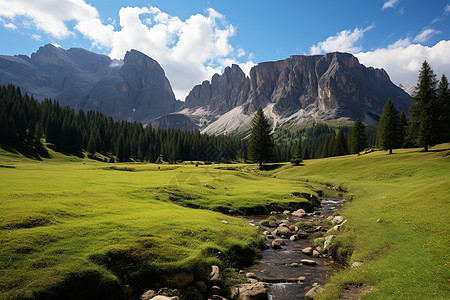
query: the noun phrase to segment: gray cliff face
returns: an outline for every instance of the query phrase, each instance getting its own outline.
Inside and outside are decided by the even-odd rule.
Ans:
[[[231,68],[227,68],[222,75],[214,75],[210,83],[206,81],[194,88],[186,99],[186,108],[202,107],[217,114],[223,114],[237,106],[242,105],[244,113],[249,115],[256,111],[259,106],[266,107],[272,103],[274,113],[280,118],[288,118],[301,110],[318,112],[330,119],[346,118],[354,120],[358,118],[370,123],[370,114],[380,114],[385,103],[389,97],[400,111],[407,111],[411,103],[411,99],[403,90],[392,83],[387,73],[381,69],[368,68],[360,64],[356,58],[351,54],[335,52],[323,55],[305,56],[293,56],[282,61],[260,63],[252,68],[249,77],[245,77],[239,67],[235,65]]]
[[[76,109],[96,110],[119,119],[123,119],[141,122],[148,122],[161,115],[173,112],[181,106],[180,102],[176,100],[169,82],[159,64],[154,60],[136,50],[128,51],[123,61],[113,61],[107,56],[76,48],[65,50],[49,44],[41,48],[30,56],[0,56],[0,84],[4,85],[11,84],[21,87],[22,91],[33,95],[39,100],[46,98],[52,98],[57,100],[63,105],[68,105]]]

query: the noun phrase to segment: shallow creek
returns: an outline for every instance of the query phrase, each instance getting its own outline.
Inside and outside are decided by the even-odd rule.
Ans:
[[[301,250],[312,245],[311,232],[307,239],[303,239],[292,241],[288,239],[282,239],[285,243],[280,250],[271,248],[272,239],[266,239],[267,249],[263,250],[262,257],[259,263],[244,270],[246,272],[251,272],[255,274],[258,281],[267,283],[268,295],[268,300],[279,300],[304,299],[305,294],[312,288],[314,283],[325,284],[326,276],[327,272],[331,269],[328,258],[312,258],[312,256],[303,254]],[[290,215],[282,216],[288,219],[290,225],[303,221],[322,221],[329,217],[345,203],[345,200],[327,198],[321,200],[321,207],[316,210],[321,214],[311,215],[301,218]],[[292,263],[298,263],[303,259],[312,259],[318,263],[313,266],[305,265],[291,266]],[[267,218],[267,215],[262,217],[253,217],[249,222],[258,227],[262,220]],[[305,276],[303,284],[297,284],[299,276]],[[272,232],[277,228],[261,227]]]

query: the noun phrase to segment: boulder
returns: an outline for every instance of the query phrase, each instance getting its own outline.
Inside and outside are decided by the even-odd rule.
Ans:
[[[291,215],[302,218],[307,215],[306,211],[302,209],[299,209],[297,210],[291,213],[293,214]]]
[[[329,235],[325,237],[324,246],[324,250],[326,250],[330,244],[332,240],[332,239],[336,237],[335,235]]]
[[[281,226],[277,228],[277,232],[276,234],[280,236],[284,235],[285,236],[289,237],[294,234],[293,233],[288,227],[286,227],[279,225]]]
[[[204,300],[204,298],[202,294],[196,286],[188,286],[184,291],[183,296],[183,300]]]
[[[209,282],[214,285],[221,285],[223,282],[223,276],[219,267],[215,265],[212,265],[211,267],[210,278]]]
[[[333,221],[331,221],[333,225],[339,224],[343,222],[344,221],[344,217],[342,216],[336,216],[331,220]]]
[[[317,297],[323,290],[323,288],[318,285],[314,287],[305,294],[305,298],[308,299],[313,299],[317,298]]]
[[[282,239],[274,239],[276,240],[272,241],[272,248],[275,249],[281,249],[281,246],[286,244],[285,243]]]
[[[307,265],[316,265],[316,261],[308,259],[302,259],[301,262],[302,264]]]
[[[153,290],[149,290],[147,291],[140,296],[140,299],[143,300],[149,300],[153,298],[153,297],[157,295],[157,293]]]
[[[206,282],[200,281],[196,281],[194,284],[201,293],[204,294],[206,293],[208,289],[206,284],[204,283]]]
[[[191,284],[194,280],[194,273],[185,271],[184,272],[180,272],[172,274],[162,276],[164,286],[166,286],[170,288],[181,289],[185,288]]]
[[[241,300],[266,300],[267,298],[267,290],[262,282],[255,282],[257,283],[242,284],[234,288],[232,292],[232,299]]]
[[[312,247],[308,247],[303,249],[302,248],[302,253],[304,254],[311,255],[313,251]]]
[[[320,254],[317,250],[313,250],[312,255],[314,258],[318,258],[320,255]]]

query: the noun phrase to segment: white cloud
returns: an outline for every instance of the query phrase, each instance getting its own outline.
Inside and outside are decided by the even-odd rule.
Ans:
[[[38,34],[32,34],[31,36],[34,40],[39,41],[43,40],[42,39],[42,36]]]
[[[424,60],[428,61],[439,78],[443,74],[450,75],[450,56],[447,54],[450,53],[450,40],[443,40],[431,47],[426,46],[419,44],[414,44],[408,43],[408,38],[397,42],[385,48],[367,52],[361,52],[354,55],[365,65],[385,69],[390,76],[392,81],[397,84],[401,84],[406,87],[410,87],[416,83],[418,78],[418,73]]]
[[[445,8],[444,7],[444,11],[446,14],[450,13],[450,4],[447,4]]]
[[[381,9],[384,10],[388,8],[393,8],[398,4],[399,0],[389,0],[385,2],[384,3]]]
[[[317,54],[337,51],[348,52],[359,52],[363,48],[356,43],[363,38],[365,32],[375,27],[372,25],[364,29],[356,28],[352,31],[348,30],[344,30],[338,33],[334,36],[329,37],[324,41],[318,43],[310,48],[311,54]]]
[[[17,26],[12,23],[4,23],[2,24],[3,26],[4,27],[11,30],[17,30]]]
[[[238,58],[245,55],[245,51],[241,49],[234,50],[230,42],[230,38],[235,35],[236,31],[233,25],[227,23],[223,15],[211,8],[206,10],[205,14],[194,14],[184,21],[175,16],[171,16],[157,8],[151,7],[124,7],[119,10],[120,24],[120,29],[115,31],[112,25],[105,25],[97,18],[79,22],[75,28],[91,41],[96,47],[110,50],[110,57],[119,59],[124,57],[125,52],[131,49],[136,49],[148,55],[158,61],[164,69],[171,83],[177,98],[183,100],[193,86],[200,83],[204,80],[210,79],[213,74],[221,71],[231,63],[239,63]],[[245,67],[254,63],[250,62],[244,64]]]
[[[441,33],[441,31],[436,30],[429,28],[425,28],[414,38],[414,42],[422,43],[427,41],[433,36]]]
[[[55,38],[60,39],[66,38],[74,34],[66,27],[65,22],[70,21],[80,21],[98,17],[97,9],[81,0],[0,0],[0,16],[9,19],[11,23],[17,21],[17,17],[22,17],[33,23],[36,28]]]

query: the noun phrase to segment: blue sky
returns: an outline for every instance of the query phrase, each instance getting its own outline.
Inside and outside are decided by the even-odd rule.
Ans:
[[[420,63],[427,59],[440,77],[442,73],[450,74],[450,1],[413,1],[409,0],[355,1],[317,0],[242,1],[194,1],[168,0],[164,1],[52,0],[0,0],[0,54],[31,54],[44,44],[55,43],[66,49],[73,47],[81,47],[119,59],[131,48],[139,50],[156,59],[164,68],[178,98],[182,100],[193,86],[210,77],[232,63],[238,63],[247,73],[251,66],[259,62],[283,59],[295,54],[318,54],[335,51],[352,52],[363,64],[386,69],[394,83],[408,87],[415,84]]]

